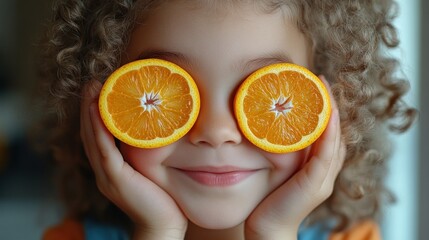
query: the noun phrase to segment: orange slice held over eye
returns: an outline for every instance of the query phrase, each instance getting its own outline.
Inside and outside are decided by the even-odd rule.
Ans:
[[[276,153],[285,153],[300,150],[312,144],[322,134],[326,127],[331,113],[331,105],[328,92],[321,80],[306,68],[294,64],[286,63],[278,63],[260,69],[251,74],[240,86],[234,100],[234,109],[238,124],[242,132],[248,140],[258,147],[266,151]]]
[[[131,62],[121,67],[109,76],[100,92],[99,103],[100,114],[105,125],[116,138],[125,143],[136,147],[147,148],[153,148],[165,146],[176,141],[186,134],[192,127],[197,119],[200,107],[200,98],[197,86],[192,78],[185,70],[170,62],[158,59],[147,59]],[[284,153],[300,150],[312,144],[323,132],[327,125],[330,116],[331,108],[329,94],[323,83],[312,73],[304,67],[288,63],[279,63],[262,68],[253,73],[242,83],[237,92],[234,101],[234,109],[238,124],[242,132],[248,140],[258,147],[266,151],[276,153]]]
[[[200,107],[200,99],[198,89],[193,79],[185,70],[170,62],[158,59],[144,59],[129,63],[119,68],[108,77],[101,90],[99,100],[99,109],[102,120],[109,131],[119,140],[129,145],[142,148],[153,148],[165,146],[176,141],[187,133],[196,121]]]

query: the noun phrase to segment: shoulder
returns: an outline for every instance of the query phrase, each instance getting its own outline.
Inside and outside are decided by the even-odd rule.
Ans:
[[[368,221],[363,221],[356,224],[350,228],[346,230],[339,232],[333,232],[332,229],[321,224],[316,224],[312,226],[301,229],[298,236],[298,240],[382,240],[378,225],[375,221],[366,220]]]
[[[65,219],[64,221],[57,225],[48,229],[43,236],[43,240],[57,240],[55,239],[73,240],[128,240],[129,238],[126,231],[116,226],[109,225],[100,223],[96,221],[89,219],[85,219],[84,221],[80,221],[72,219]]]

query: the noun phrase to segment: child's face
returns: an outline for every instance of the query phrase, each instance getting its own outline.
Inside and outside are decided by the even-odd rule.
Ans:
[[[187,70],[195,79],[201,94],[201,109],[197,122],[187,135],[173,144],[157,149],[140,149],[121,143],[120,147],[125,159],[138,171],[161,187],[172,196],[188,218],[196,224],[206,228],[229,228],[242,223],[252,211],[266,196],[294,174],[303,163],[307,150],[285,154],[274,154],[265,152],[255,147],[244,138],[237,126],[232,107],[235,91],[241,82],[252,72],[259,68],[275,62],[292,62],[310,68],[310,49],[304,37],[293,23],[280,11],[265,13],[253,5],[236,7],[229,11],[215,12],[203,7],[197,7],[171,1],[152,11],[142,24],[136,25],[126,52],[127,62],[141,58],[162,58],[175,63]]]

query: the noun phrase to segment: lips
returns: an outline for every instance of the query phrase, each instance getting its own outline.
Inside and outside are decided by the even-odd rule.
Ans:
[[[251,169],[246,169],[228,166],[224,167],[203,167],[183,169],[176,169],[188,177],[202,185],[211,186],[223,187],[230,186],[237,184],[253,174],[258,170]]]

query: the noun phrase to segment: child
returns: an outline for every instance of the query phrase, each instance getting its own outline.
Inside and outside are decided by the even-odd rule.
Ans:
[[[398,41],[392,23],[394,3],[390,1],[341,1],[331,0],[309,1],[288,0],[168,1],[132,0],[102,1],[59,0],[55,6],[52,26],[46,48],[45,72],[50,86],[50,103],[59,122],[50,122],[52,154],[57,161],[61,196],[67,209],[65,220],[45,233],[44,239],[305,239],[379,239],[377,221],[382,205],[391,199],[383,183],[388,150],[386,146],[388,130],[404,131],[411,124],[415,111],[404,104],[402,98],[407,89],[407,82],[393,76],[398,61],[383,55],[382,49],[397,47]],[[97,107],[97,98],[103,82],[110,73],[125,63],[144,58],[161,58],[178,64],[193,76],[201,93],[201,110],[196,123],[187,135],[175,143],[156,149],[138,149],[115,140],[101,122]],[[308,68],[318,75],[331,90],[332,112],[329,124],[323,135],[310,147],[300,151],[283,154],[267,153],[249,143],[238,129],[231,106],[236,88],[250,73],[264,66],[278,62],[292,62]],[[213,174],[232,172],[251,172],[250,176],[236,181],[216,178],[198,182],[185,176],[187,172],[209,172]],[[395,125],[395,120],[403,120]]]

